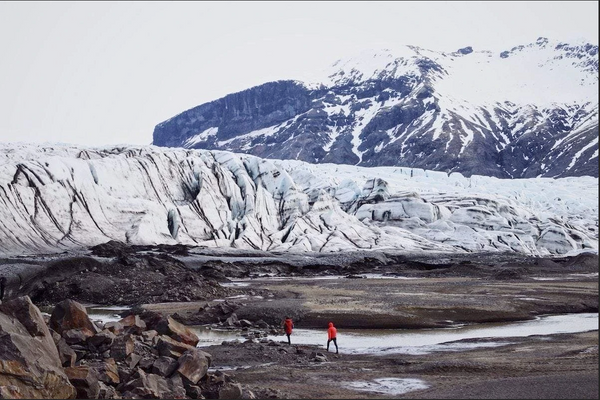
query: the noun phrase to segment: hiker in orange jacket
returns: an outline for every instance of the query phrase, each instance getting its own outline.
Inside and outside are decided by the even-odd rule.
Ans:
[[[327,347],[327,351],[329,351],[329,347],[331,340],[335,344],[336,350],[336,354],[340,353],[339,352],[336,337],[337,339],[337,330],[334,326],[332,322],[329,322],[328,335]]]
[[[286,318],[283,324],[284,330],[288,340],[288,344],[292,345],[291,344],[291,340],[290,337],[292,333],[294,326],[292,319],[290,317],[286,317]]]

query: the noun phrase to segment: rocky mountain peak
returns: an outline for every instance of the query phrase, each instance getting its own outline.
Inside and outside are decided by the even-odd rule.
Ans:
[[[230,150],[270,158],[303,160],[307,162],[349,164],[367,166],[406,166],[449,172],[459,171],[465,175],[479,174],[508,178],[598,175],[598,47],[588,43],[569,44],[540,37],[534,42],[497,53],[467,46],[450,53],[430,50],[408,45],[393,49],[367,50],[354,57],[336,61],[320,79],[306,83],[295,81],[270,82],[196,107],[158,125],[154,133],[154,144],[161,146]]]

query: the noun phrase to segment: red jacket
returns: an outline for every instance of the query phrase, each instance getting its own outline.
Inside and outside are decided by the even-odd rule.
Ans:
[[[294,325],[292,319],[289,319],[289,318],[284,321],[284,330],[286,334],[291,334],[294,327]]]
[[[332,322],[329,322],[328,335],[328,340],[331,340],[336,338],[337,334],[337,329],[334,327]]]

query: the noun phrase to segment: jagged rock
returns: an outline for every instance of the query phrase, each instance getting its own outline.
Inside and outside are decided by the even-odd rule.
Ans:
[[[99,382],[99,393],[98,398],[101,399],[122,399],[122,398],[119,394],[114,387],[107,385],[103,382]]]
[[[219,395],[218,399],[240,399],[243,392],[240,383],[233,383],[225,382],[219,389]]]
[[[98,375],[98,373],[95,369],[88,366],[78,366],[72,367],[65,368],[65,372],[71,383],[76,389],[78,399],[94,399],[98,398],[100,389]]]
[[[106,384],[113,385],[118,385],[121,381],[119,374],[118,367],[114,359],[110,358],[104,361],[93,361],[86,365],[96,370],[98,376],[98,380]]]
[[[201,399],[205,398],[202,393],[202,388],[196,385],[188,385],[186,386],[185,387],[185,391],[188,397],[192,398],[193,399]]]
[[[152,344],[148,344],[143,342],[139,340],[141,338],[139,337],[133,337],[135,338],[134,343],[134,353],[142,357],[149,355],[158,355],[158,351]]]
[[[177,359],[184,353],[189,350],[193,350],[196,348],[184,343],[179,342],[165,335],[159,336],[156,348],[158,351],[160,356],[166,356],[171,357]]]
[[[49,331],[42,315],[38,308],[33,304],[28,296],[23,297],[19,297],[0,304],[0,312],[10,316],[18,320],[27,330],[31,336],[39,336],[44,337]],[[51,333],[49,336],[52,337]]]
[[[156,399],[165,398],[170,398],[170,394],[172,393],[171,389],[167,380],[155,374],[146,374],[143,370],[139,370],[133,375],[133,379],[121,387],[122,391],[129,391],[136,395],[140,396],[143,398],[152,398]]]
[[[199,339],[193,331],[184,325],[175,320],[170,316],[165,317],[162,314],[150,311],[145,311],[140,316],[144,321],[148,329],[157,331],[160,335],[167,335],[175,340],[195,347],[199,341]]]
[[[120,336],[116,337],[111,348],[111,357],[118,361],[126,359],[134,350],[134,342],[133,338],[129,335]]]
[[[182,378],[180,374],[175,373],[167,380],[171,391],[172,398],[178,399],[178,398],[182,399],[186,397],[186,389]]]
[[[143,341],[149,342],[153,344],[157,344],[153,341],[154,338],[158,336],[158,332],[155,330],[149,330],[142,332]]]
[[[95,333],[99,332],[95,324],[90,319],[84,306],[79,303],[69,299],[67,299],[57,304],[52,313],[50,319],[50,328],[60,334],[62,334],[65,330],[82,328],[86,328]]]
[[[109,348],[113,343],[116,338],[116,335],[108,329],[104,329],[104,330],[87,339],[87,343],[99,347],[106,344]]]
[[[138,366],[147,372],[152,372],[151,370],[153,365],[156,360],[156,358],[152,356],[145,356],[139,361]]]
[[[135,353],[131,353],[125,360],[125,362],[129,368],[135,368],[138,364],[142,358],[143,357]]]
[[[88,348],[85,346],[75,344],[70,346],[71,348],[75,353],[77,358],[76,361],[79,361],[87,356],[89,352]]]
[[[111,321],[113,322],[109,322],[104,325],[104,329],[106,329],[113,333],[113,334],[117,335],[122,333],[124,329],[124,326],[118,321]]]
[[[56,345],[61,363],[62,367],[70,367],[74,366],[77,360],[77,355],[75,351],[66,343],[64,339],[61,338]]]
[[[51,329],[49,329],[50,332],[52,336],[53,340],[55,344],[59,344],[58,343],[62,338],[62,336],[53,330]]]
[[[177,372],[187,379],[193,384],[197,384],[199,380],[205,376],[212,362],[212,357],[210,354],[198,349],[194,349],[184,353],[178,360]]]
[[[124,365],[117,365],[118,375],[119,373],[119,379],[121,383],[120,385],[122,385],[127,382],[130,381],[135,372],[134,370]],[[123,391],[120,388],[119,391]],[[124,395],[123,393],[123,397],[127,397]]]
[[[159,375],[163,377],[169,377],[178,367],[178,361],[170,357],[161,356],[153,363],[152,368],[152,373]]]
[[[88,338],[94,337],[94,332],[86,328],[79,328],[73,329],[66,330],[62,332],[62,336],[66,343],[70,345],[78,344],[82,344],[86,343]]]
[[[240,383],[228,382],[222,382],[212,383],[203,387],[202,394],[205,398],[214,399],[228,399],[233,400],[242,398],[243,392]]]
[[[44,322],[41,312],[31,301],[29,297],[25,296],[4,302],[2,308],[9,311],[10,315],[0,310],[0,387],[2,387],[2,397],[21,396],[23,398],[74,398],[76,392],[64,372],[57,348],[50,332]]]
[[[142,334],[143,331],[146,330],[146,323],[137,315],[132,314],[124,318],[119,321],[124,327],[124,332],[133,334],[138,335]]]

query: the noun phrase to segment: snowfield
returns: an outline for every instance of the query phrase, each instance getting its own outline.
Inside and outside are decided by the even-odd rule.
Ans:
[[[553,179],[543,178],[506,180],[481,176],[466,178],[461,175],[398,167],[362,167],[332,164],[310,164],[298,161],[266,160],[254,156],[221,151],[175,149],[150,146],[127,146],[94,148],[63,145],[2,144],[0,148],[0,255],[32,254],[83,248],[113,239],[132,244],[184,244],[198,246],[304,252],[331,252],[353,249],[392,249],[408,251],[473,252],[489,251],[512,252],[534,255],[559,255],[598,250],[598,178],[586,177]]]

